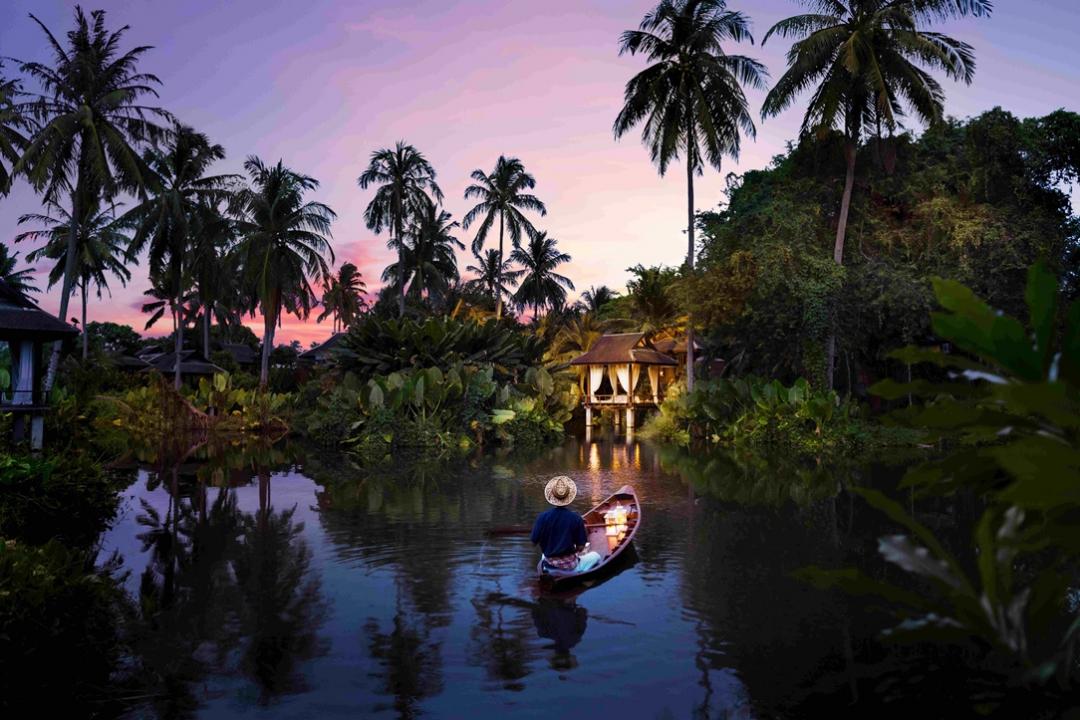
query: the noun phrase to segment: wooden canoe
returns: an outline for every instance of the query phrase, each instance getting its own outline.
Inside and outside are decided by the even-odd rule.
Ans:
[[[543,588],[553,589],[599,576],[614,563],[632,543],[641,522],[641,507],[634,489],[628,485],[624,485],[613,494],[585,513],[583,517],[588,535],[589,550],[598,552],[601,556],[600,562],[592,568],[584,572],[563,571],[544,568],[542,559],[537,566],[537,572]],[[626,532],[620,537],[607,535],[604,513],[618,504],[629,508],[626,524]]]

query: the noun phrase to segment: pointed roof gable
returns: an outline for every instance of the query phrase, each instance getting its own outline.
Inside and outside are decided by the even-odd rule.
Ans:
[[[571,361],[570,365],[591,365],[633,363],[648,365],[678,365],[674,359],[655,350],[647,345],[644,333],[606,334],[597,339],[590,350]]]

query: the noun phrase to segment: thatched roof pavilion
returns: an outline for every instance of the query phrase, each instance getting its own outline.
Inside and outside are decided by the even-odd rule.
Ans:
[[[41,309],[22,293],[0,278],[0,341],[7,342],[11,355],[11,388],[0,400],[0,407],[13,414],[13,435],[16,442],[25,440],[27,420],[29,420],[31,447],[40,450],[43,442],[43,414],[48,408],[42,385],[42,347],[44,343],[61,340],[78,335],[78,330]]]
[[[664,389],[674,380],[677,363],[675,359],[656,350],[647,342],[644,332],[601,335],[588,351],[571,361],[571,365],[578,368],[587,420],[591,422],[591,409],[600,406],[614,406],[627,409],[627,427],[633,426],[633,409],[638,406],[655,406],[662,400]],[[645,377],[648,382],[648,389],[642,388]]]

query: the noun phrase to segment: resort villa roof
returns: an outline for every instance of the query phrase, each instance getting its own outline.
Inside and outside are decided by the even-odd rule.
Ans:
[[[246,344],[242,343],[220,343],[219,346],[221,351],[229,353],[237,364],[242,366],[247,365],[253,366],[259,363],[260,359],[259,353]]]
[[[674,366],[678,364],[675,359],[656,350],[646,344],[644,333],[606,334],[597,339],[588,351],[571,361],[571,365],[605,365],[628,364]]]
[[[185,350],[180,353],[180,375],[201,375],[208,376],[225,372],[222,368],[208,361],[193,350]],[[148,361],[149,366],[145,371],[153,370],[166,374],[175,373],[177,353],[171,352],[154,357]]]
[[[333,356],[334,351],[338,348],[341,342],[348,334],[347,332],[339,332],[334,334],[324,342],[298,355],[298,360],[307,363],[321,363],[329,361]]]
[[[43,310],[19,291],[14,288],[5,281],[0,278],[0,340],[21,340],[52,341],[79,334],[78,330]]]

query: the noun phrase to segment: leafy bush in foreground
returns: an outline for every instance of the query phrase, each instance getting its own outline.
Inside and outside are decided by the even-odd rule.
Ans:
[[[815,453],[829,450],[849,448],[870,439],[856,416],[857,408],[849,402],[841,402],[835,392],[814,389],[802,378],[788,387],[775,380],[769,381],[754,377],[730,379],[719,378],[698,382],[691,393],[677,390],[669,393],[657,414],[643,428],[645,434],[666,442],[685,445],[693,438],[701,438],[713,443],[735,445],[785,445],[796,451]]]
[[[977,703],[988,714],[1010,689],[1038,687],[1043,695],[1074,707],[1080,676],[1080,520],[1080,301],[1074,301],[1060,323],[1058,283],[1045,267],[1037,265],[1030,269],[1026,295],[1030,325],[995,311],[958,282],[935,280],[935,293],[944,311],[932,314],[933,330],[961,352],[946,354],[933,349],[906,348],[893,355],[907,362],[928,362],[950,371],[944,382],[880,383],[873,390],[888,398],[913,393],[925,399],[925,404],[900,418],[942,440],[963,436],[966,441],[945,458],[914,467],[900,487],[924,495],[977,494],[988,506],[974,529],[974,558],[957,557],[901,504],[874,491],[857,490],[870,504],[887,514],[902,531],[878,540],[882,557],[906,572],[914,588],[867,577],[854,570],[807,569],[803,576],[819,585],[884,598],[899,622],[887,631],[890,638],[974,646],[984,662],[971,673],[981,675]]]
[[[84,546],[90,545],[115,516],[118,502],[117,488],[103,472],[100,466],[81,453],[68,452],[45,458],[15,455],[0,456],[0,536],[38,545],[56,537],[71,545]]]

